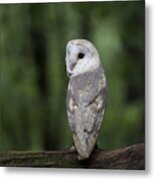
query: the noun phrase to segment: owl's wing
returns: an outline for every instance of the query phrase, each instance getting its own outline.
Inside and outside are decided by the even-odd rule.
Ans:
[[[73,137],[76,148],[80,156],[80,158],[85,158],[89,157],[90,154],[95,146],[98,135],[98,132],[101,126],[103,118],[103,115],[105,111],[106,101],[107,103],[106,96],[107,98],[106,91],[106,84],[104,74],[98,74],[98,72],[95,73],[97,74],[94,74],[90,73],[89,76],[85,74],[79,76],[73,79],[75,81],[70,81],[70,83],[68,89],[67,101],[68,107],[68,115],[70,127],[73,133]]]
[[[75,100],[77,104],[80,104],[86,107],[87,106],[94,100],[106,85],[106,81],[104,73],[102,68],[100,68],[95,71],[91,72],[88,72],[84,74],[78,75],[80,76],[76,76],[72,78],[71,77],[70,84],[70,88]]]

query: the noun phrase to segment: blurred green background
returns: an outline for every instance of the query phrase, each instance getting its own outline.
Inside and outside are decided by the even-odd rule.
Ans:
[[[104,148],[117,148],[136,143],[144,142],[145,130],[144,83],[145,77],[144,73],[145,69],[145,31],[144,27],[145,11],[145,5],[144,1],[129,1],[125,2],[60,3],[30,4],[16,4],[0,5],[0,70],[1,74],[0,87],[1,118],[0,121],[0,150],[49,150],[64,149],[72,145],[72,139],[67,120],[65,101],[68,78],[66,74],[65,63],[65,46],[68,41],[75,38],[83,38],[88,39],[94,43],[98,50],[106,73],[108,84],[108,105],[103,125],[100,132],[99,141],[99,147]]]

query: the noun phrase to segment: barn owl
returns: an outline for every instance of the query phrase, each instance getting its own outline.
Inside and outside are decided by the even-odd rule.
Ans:
[[[67,112],[69,125],[72,133],[74,144],[78,154],[78,159],[80,160],[89,158],[96,144],[99,132],[102,122],[105,111],[107,101],[106,84],[106,79],[103,68],[101,64],[99,55],[95,47],[90,41],[82,39],[76,39],[68,42],[66,48],[66,68],[69,79],[66,102],[67,106]]]

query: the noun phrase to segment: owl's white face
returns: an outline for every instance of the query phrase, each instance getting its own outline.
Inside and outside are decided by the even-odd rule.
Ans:
[[[72,77],[77,75],[82,74],[86,72],[91,71],[100,67],[100,59],[98,53],[96,49],[91,42],[88,41],[83,39],[75,39],[77,40],[72,40],[68,42],[66,49],[66,67],[68,75]]]

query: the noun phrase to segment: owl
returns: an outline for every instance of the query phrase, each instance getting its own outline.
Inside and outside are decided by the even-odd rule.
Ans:
[[[69,79],[66,102],[67,106],[67,112],[69,125],[72,133],[74,144],[78,154],[78,159],[81,160],[89,158],[97,142],[97,140],[103,119],[107,102],[106,78],[104,72],[103,68],[101,64],[100,59],[98,52],[94,46],[90,41],[83,39],[76,39],[68,42],[66,48],[66,68]]]

